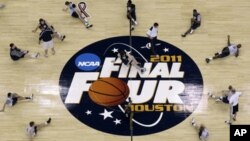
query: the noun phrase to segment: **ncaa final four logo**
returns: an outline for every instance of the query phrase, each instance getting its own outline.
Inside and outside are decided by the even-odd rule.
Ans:
[[[129,97],[132,102],[130,110],[134,113],[132,119],[133,127],[133,135],[146,135],[163,131],[171,128],[184,121],[187,117],[191,115],[198,105],[201,99],[203,91],[203,81],[201,73],[194,61],[186,54],[175,46],[159,40],[155,45],[156,55],[152,55],[151,51],[145,46],[148,42],[148,38],[136,36],[132,38],[133,44],[129,46],[129,36],[123,36],[121,37],[115,37],[99,41],[85,47],[75,54],[66,64],[61,73],[59,84],[60,86],[60,93],[62,100],[69,111],[73,116],[86,125],[100,131],[118,135],[130,135],[130,120],[125,113],[126,107]]]

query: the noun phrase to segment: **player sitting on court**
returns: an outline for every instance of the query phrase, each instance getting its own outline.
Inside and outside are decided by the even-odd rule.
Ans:
[[[191,26],[183,35],[182,33],[182,37],[186,37],[187,34],[192,34],[196,28],[197,29],[201,24],[201,17],[200,12],[199,14],[195,8],[193,11],[193,18],[191,20]]]
[[[71,2],[67,1],[66,0],[65,4],[67,7],[62,10],[65,11],[69,10],[70,14],[73,18],[79,18],[84,24],[86,28],[89,28],[93,26],[93,25],[89,23],[88,18],[84,16],[84,14],[77,9],[75,4]]]
[[[119,49],[116,57],[116,59],[112,62],[114,62],[119,58],[121,59],[122,63],[123,63],[128,66],[129,65],[131,65],[138,69],[141,73],[143,73],[147,70],[141,66],[141,63],[137,62],[137,61],[134,57],[134,56],[130,54],[132,52],[128,52],[125,50],[120,49],[120,51]]]
[[[228,90],[224,90],[222,91],[223,95],[221,96],[215,96],[214,94],[210,93],[208,93],[209,97],[213,98],[213,100],[214,98],[216,102],[222,102],[228,104],[229,104],[229,100],[232,94],[232,91],[235,90],[231,85],[228,87]]]
[[[28,125],[27,129],[26,130],[27,135],[31,138],[35,137],[36,136],[38,131],[42,128],[50,124],[51,122],[51,118],[49,118],[45,123],[37,124],[36,125],[34,121],[31,121]]]
[[[208,64],[211,60],[212,60],[220,58],[223,58],[230,55],[235,55],[233,56],[238,57],[239,55],[239,49],[241,48],[241,44],[235,45],[237,44],[231,44],[230,41],[230,35],[228,35],[228,44],[227,46],[223,48],[221,52],[215,53],[215,55],[213,57],[209,58],[207,58],[205,59]]]
[[[10,56],[13,61],[16,61],[22,58],[26,57],[35,59],[39,57],[40,53],[37,53],[30,55],[28,50],[22,50],[16,47],[14,43],[10,43]]]
[[[41,18],[39,20],[39,24],[37,26],[33,31],[32,29],[32,32],[36,32],[39,28],[42,32],[43,29],[47,27],[51,29],[53,32],[53,37],[55,37],[62,41],[66,38],[66,36],[59,33],[60,32],[55,31],[54,27],[53,26],[48,24],[47,21]]]
[[[209,135],[209,133],[205,126],[202,124],[199,126],[196,122],[194,118],[192,118],[191,125],[195,128],[198,133],[199,139],[202,141],[207,141],[207,139]]]
[[[33,93],[32,95],[28,97],[24,97],[19,95],[15,93],[10,93],[10,91],[7,95],[7,98],[4,104],[2,110],[1,108],[0,112],[4,112],[5,110],[6,105],[10,107],[14,107],[12,106],[16,105],[17,102],[23,100],[32,100],[33,98]]]

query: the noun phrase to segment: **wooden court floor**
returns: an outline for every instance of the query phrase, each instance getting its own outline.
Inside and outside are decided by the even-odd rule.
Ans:
[[[21,102],[11,109],[7,107],[5,112],[0,114],[0,141],[24,141],[29,139],[24,132],[29,121],[44,122],[48,117],[52,117],[52,125],[43,129],[34,140],[39,141],[71,141],[69,140],[82,141],[92,140],[99,141],[126,141],[131,139],[128,137],[120,136],[116,136],[97,131],[84,125],[77,120],[68,112],[60,98],[58,82],[61,71],[68,59],[80,49],[87,45],[99,40],[115,36],[128,35],[128,22],[126,18],[126,6],[127,0],[85,0],[88,5],[87,9],[91,16],[90,22],[94,24],[93,28],[88,30],[78,21],[71,18],[68,13],[62,11],[65,0],[10,0],[1,0],[0,3],[4,3],[6,7],[0,11],[0,107],[4,102],[7,92],[15,92],[26,97],[32,93],[36,94],[32,102]],[[137,9],[138,25],[133,33],[134,35],[145,36],[147,29],[155,22],[159,22],[159,34],[158,38],[174,45],[178,47],[188,54],[196,63],[202,72],[204,83],[204,95],[197,109],[191,116],[196,118],[199,123],[204,123],[210,132],[209,140],[214,141],[229,141],[229,128],[224,122],[228,117],[229,109],[227,105],[215,103],[213,100],[208,99],[206,93],[211,91],[219,96],[221,90],[227,89],[228,85],[232,85],[238,90],[242,92],[239,102],[240,104],[240,110],[238,114],[238,118],[235,124],[250,124],[250,78],[249,74],[250,68],[250,63],[248,57],[250,53],[249,47],[250,43],[250,0],[244,0],[174,0],[133,0]],[[61,42],[55,39],[56,56],[49,54],[49,58],[42,57],[36,60],[24,59],[13,63],[9,56],[9,44],[13,41],[18,47],[32,51],[43,53],[42,47],[38,43],[38,33],[30,32],[36,27],[39,18],[43,18],[53,25],[59,32],[63,33],[67,36],[65,41]],[[135,137],[134,140],[139,141],[149,140],[160,141],[166,140],[171,141],[197,141],[199,140],[194,129],[190,125],[190,117],[180,124],[170,129],[156,134],[144,136]],[[232,57],[211,62],[211,64],[206,64],[204,59],[219,51],[225,46],[227,42],[226,36],[230,34],[232,43],[242,43],[242,47],[238,58]],[[202,25],[193,35],[183,38],[180,36],[189,26],[193,8],[195,8],[202,14]],[[72,2],[80,2],[75,0]]]

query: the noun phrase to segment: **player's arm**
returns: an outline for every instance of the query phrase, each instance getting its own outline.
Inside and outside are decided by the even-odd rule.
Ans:
[[[152,39],[151,35],[149,34],[151,34],[151,30],[149,29],[146,34],[148,38]]]
[[[66,7],[61,10],[66,11],[68,10],[68,7]]]
[[[7,102],[5,102],[2,109],[1,108],[0,112],[4,112],[5,111],[6,103]]]
[[[228,37],[228,43],[227,41],[228,46],[231,45],[230,40],[230,35],[226,36]]]
[[[235,57],[238,57],[239,55],[239,48],[235,54]]]
[[[39,23],[34,30],[31,31],[35,33],[38,29],[39,27],[39,26]]]
[[[41,36],[41,33],[39,39],[38,44],[40,44],[42,39],[43,33]]]
[[[116,62],[117,59],[120,58],[120,54],[118,52],[115,59],[115,60],[112,61],[113,63]]]

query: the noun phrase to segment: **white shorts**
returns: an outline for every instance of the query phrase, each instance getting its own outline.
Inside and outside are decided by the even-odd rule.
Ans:
[[[46,49],[53,48],[54,47],[53,40],[47,42],[43,42],[43,48]]]

